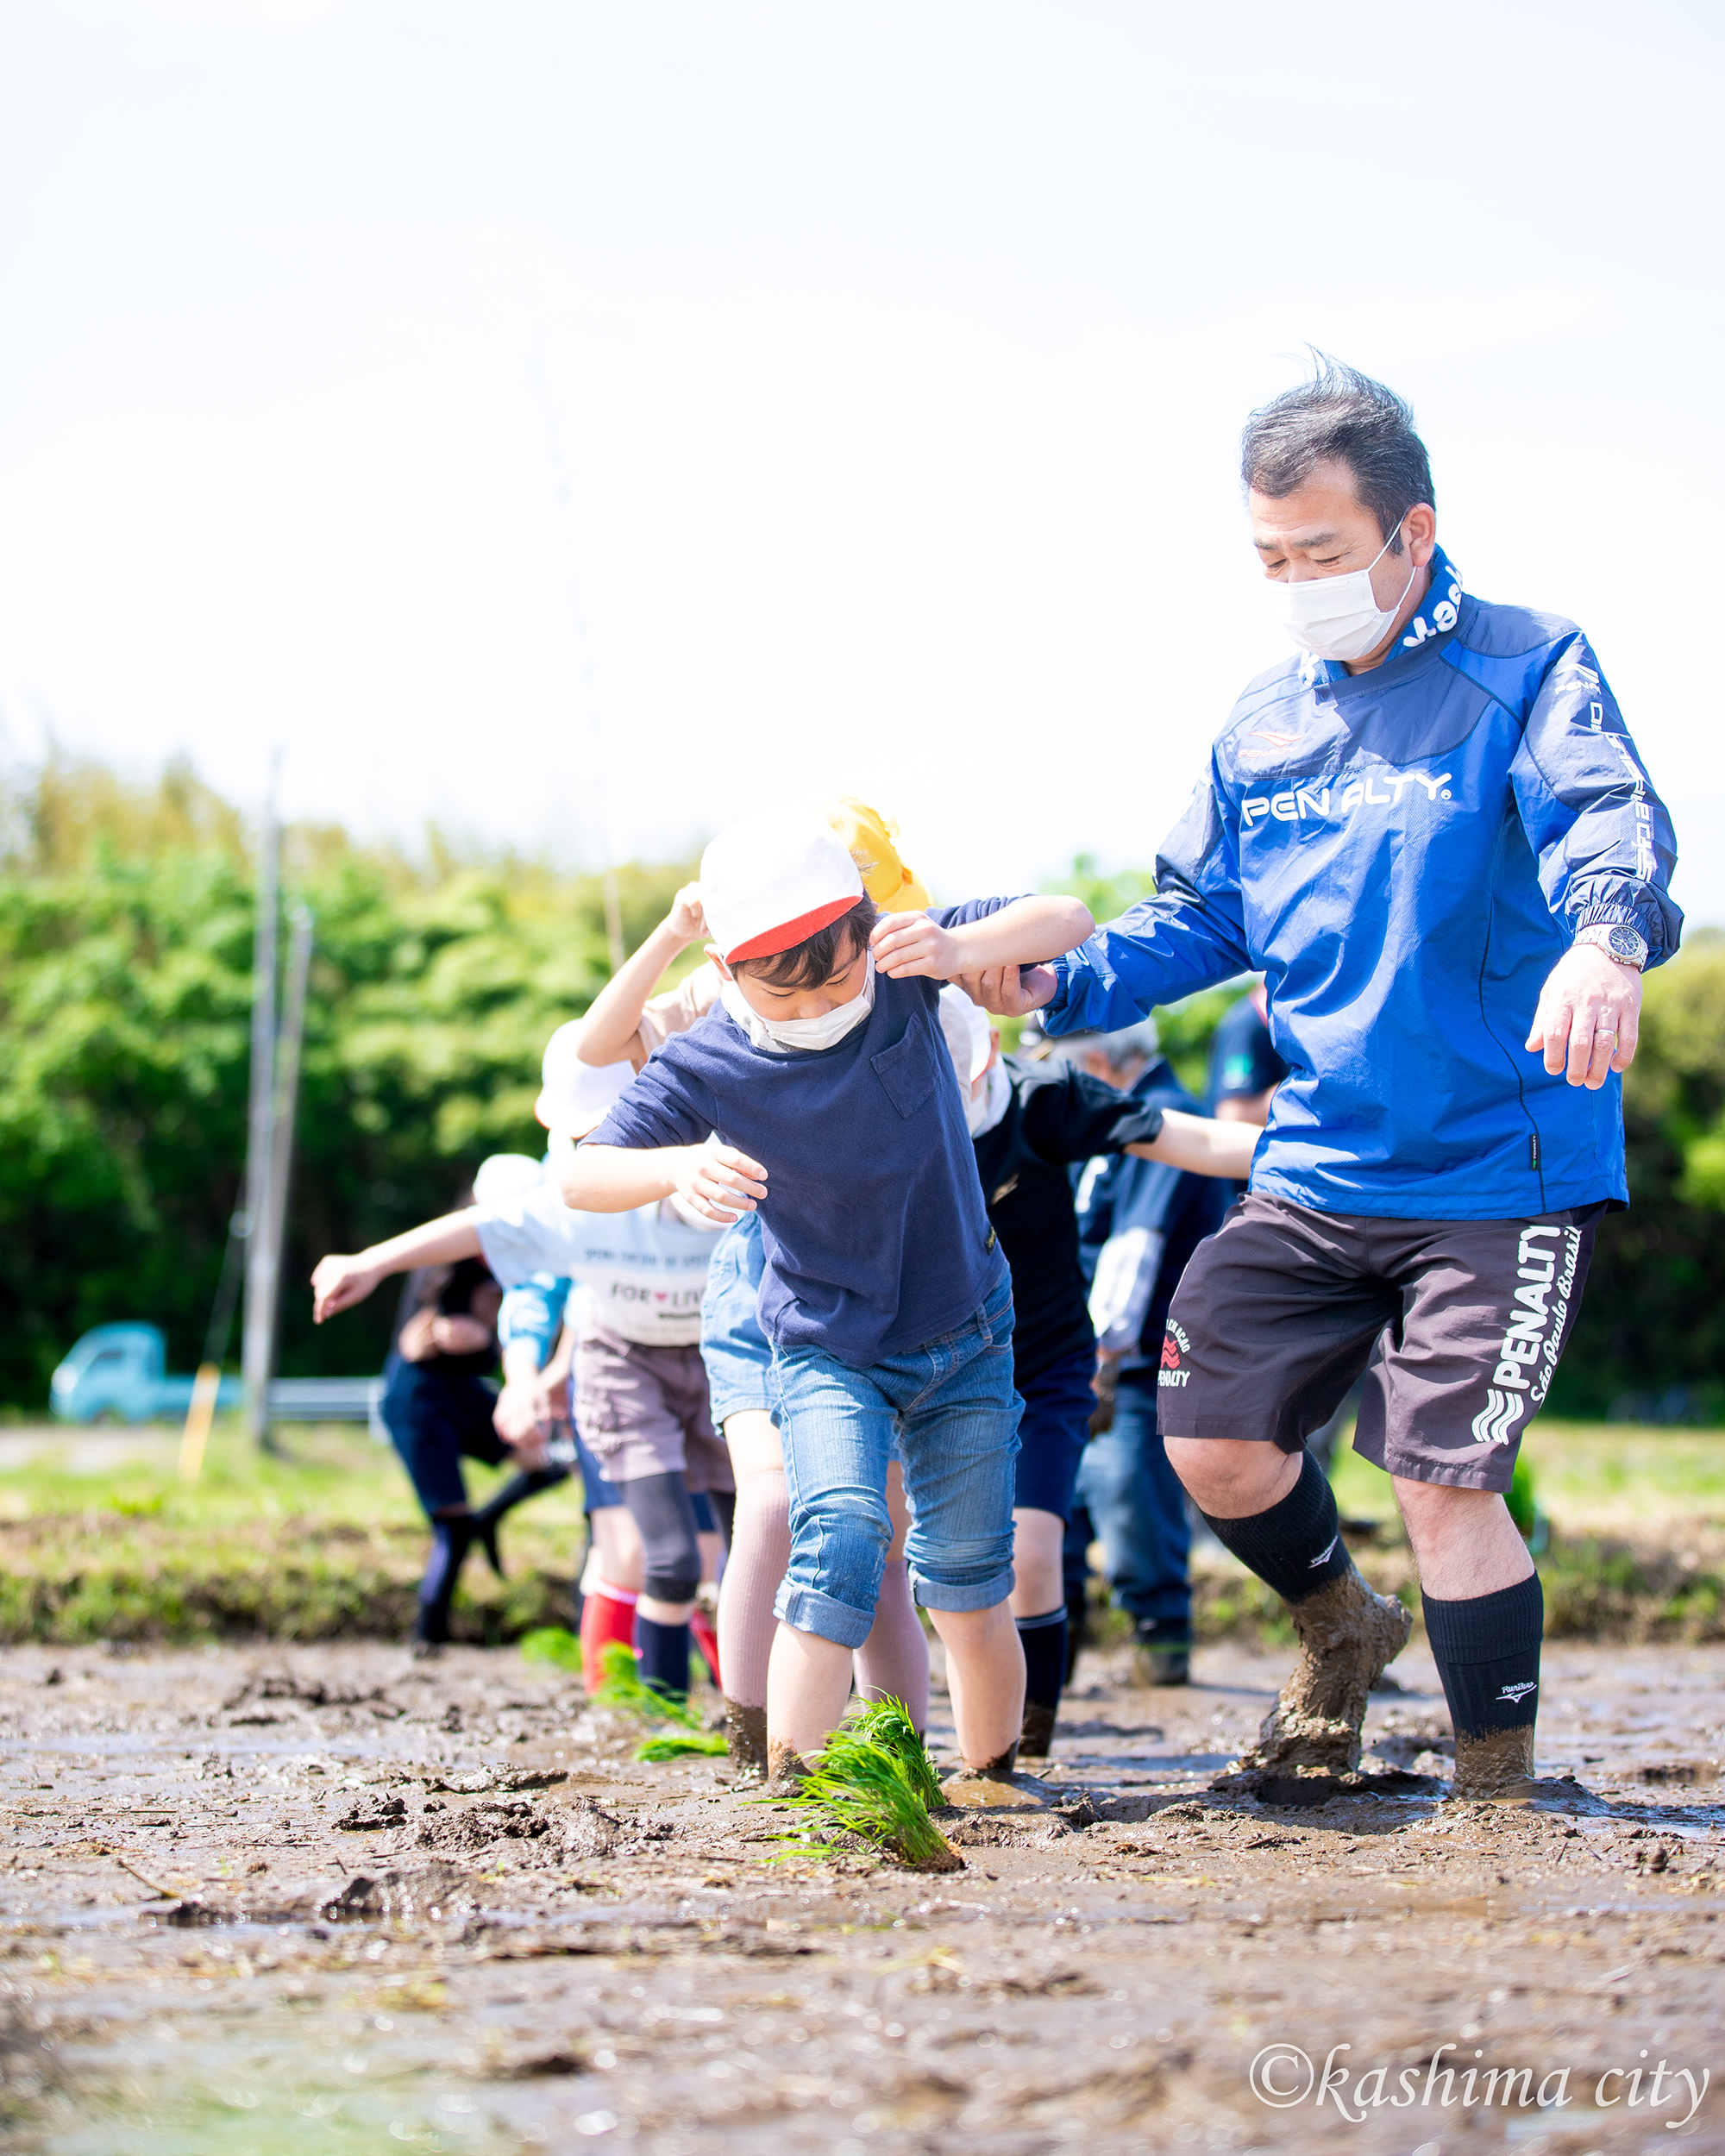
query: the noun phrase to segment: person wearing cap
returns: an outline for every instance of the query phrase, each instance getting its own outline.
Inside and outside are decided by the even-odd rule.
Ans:
[[[745,1774],[764,1772],[767,1758],[767,1679],[776,1623],[773,1606],[790,1560],[789,1498],[771,1387],[771,1347],[760,1326],[756,1302],[764,1265],[759,1214],[747,1212],[722,1236],[716,1249],[702,1307],[701,1344],[714,1425],[724,1437],[737,1483],[736,1514],[719,1603],[718,1630],[730,1758]],[[710,959],[671,991],[652,997],[651,989],[690,944],[706,937],[698,884],[677,892],[669,913],[595,999],[582,1025],[580,1054],[592,1063],[625,1056],[638,1070],[663,1040],[696,1023],[717,1000],[723,978]],[[900,1467],[889,1464],[887,1498],[894,1527],[870,1633],[853,1657],[857,1695],[900,1699],[919,1731],[926,1726],[929,1683],[928,1650],[912,1595],[904,1545],[908,1528]],[[898,856],[896,825],[854,796],[825,803],[820,813],[852,856],[869,895],[880,906],[923,910],[931,903],[925,887]]]
[[[318,1323],[362,1300],[384,1275],[416,1265],[482,1258],[506,1288],[545,1270],[583,1282],[587,1300],[574,1364],[582,1438],[630,1511],[643,1541],[643,1589],[634,1605],[634,1633],[643,1677],[676,1694],[687,1691],[691,1616],[702,1568],[692,1489],[706,1490],[721,1522],[728,1514],[733,1482],[724,1452],[712,1430],[699,1344],[699,1308],[716,1225],[656,1200],[611,1219],[571,1213],[548,1180],[492,1206],[475,1206],[434,1221],[354,1257],[327,1257],[312,1275]],[[544,1083],[536,1112],[550,1133],[553,1163],[572,1156],[575,1141],[599,1120],[634,1075],[627,1061],[596,1069],[580,1060],[578,1020],[557,1030],[544,1054]]]
[[[1097,1338],[1088,1302],[1070,1169],[1094,1159],[1099,1168],[1126,1154],[1172,1186],[1189,1184],[1179,1162],[1195,1164],[1195,1185],[1216,1191],[1214,1218],[1220,1219],[1222,1185],[1197,1181],[1245,1173],[1253,1138],[1177,1110],[1197,1106],[1178,1087],[1169,1100],[1126,1094],[1069,1060],[1001,1056],[999,1033],[963,989],[949,986],[939,993],[939,1019],[960,1084],[988,1217],[1011,1269],[1014,1307],[1013,1377],[1023,1401],[1013,1499],[1015,1583],[1010,1603],[1026,1660],[1026,1700],[1019,1749],[1022,1756],[1047,1756],[1068,1665],[1068,1618],[1063,1564],[1063,1542],[1096,1405]]]
[[[893,1528],[885,1498],[889,1456],[900,1454],[913,1516],[906,1549],[914,1593],[944,1641],[959,1748],[967,1769],[982,1775],[1011,1768],[1022,1725],[1025,1663],[1011,1614],[1013,1472],[1020,1403],[1011,1382],[1011,1281],[984,1206],[963,1110],[938,1023],[938,982],[1066,950],[1089,931],[1079,901],[1038,897],[881,916],[845,844],[812,813],[750,817],[714,839],[701,861],[700,900],[723,988],[709,1018],[661,1047],[561,1173],[565,1200],[585,1210],[621,1211],[674,1196],[715,1224],[759,1210],[763,1261],[757,1313],[770,1342],[790,1501],[792,1548],[768,1673],[768,1752],[775,1776],[795,1775],[839,1721],[851,1684],[851,1651],[869,1636]]]

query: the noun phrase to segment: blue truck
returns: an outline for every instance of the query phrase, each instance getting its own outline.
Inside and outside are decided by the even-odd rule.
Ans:
[[[144,1322],[116,1322],[97,1326],[80,1338],[52,1375],[50,1407],[55,1418],[72,1423],[185,1421],[191,1405],[194,1377],[167,1373],[165,1336],[158,1326]],[[380,1377],[278,1379],[269,1388],[272,1420],[308,1422],[366,1421],[377,1432],[383,1382]],[[225,1375],[221,1378],[215,1406],[218,1412],[239,1407],[244,1396],[240,1378]]]

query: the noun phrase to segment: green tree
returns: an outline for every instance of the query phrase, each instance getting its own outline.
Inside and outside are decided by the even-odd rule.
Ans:
[[[13,1320],[0,1338],[0,1400],[40,1408],[53,1366],[80,1332],[105,1319],[145,1316],[165,1327],[176,1367],[189,1368],[200,1351],[226,1234],[243,1178],[254,908],[251,861],[242,819],[181,767],[152,787],[128,787],[102,770],[55,762],[5,799],[0,819],[0,1281]],[[282,1367],[297,1375],[375,1368],[393,1316],[389,1296],[318,1332],[302,1284],[322,1252],[358,1246],[450,1206],[486,1152],[540,1150],[543,1136],[531,1113],[543,1044],[556,1025],[584,1010],[608,972],[599,884],[512,859],[415,866],[396,853],[354,846],[337,831],[290,831],[283,883],[317,915],[285,1274]],[[687,862],[621,872],[625,936],[638,942],[692,871]]]

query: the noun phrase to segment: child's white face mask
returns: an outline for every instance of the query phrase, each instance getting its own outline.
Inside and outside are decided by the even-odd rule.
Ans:
[[[817,1051],[835,1046],[864,1022],[873,1011],[875,991],[875,963],[872,950],[868,953],[864,982],[857,996],[813,1018],[766,1018],[748,1002],[736,981],[726,980],[720,993],[725,1009],[756,1049],[781,1051]]]

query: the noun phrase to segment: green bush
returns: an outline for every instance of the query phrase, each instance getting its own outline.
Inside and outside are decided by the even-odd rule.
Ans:
[[[53,765],[0,803],[0,1286],[10,1320],[0,1335],[0,1401],[41,1411],[52,1369],[81,1332],[104,1320],[146,1317],[166,1330],[172,1368],[191,1369],[201,1351],[230,1216],[241,1195],[246,1138],[254,868],[238,815],[181,768],[152,788],[128,789],[101,770]],[[284,846],[284,893],[309,904],[317,919],[285,1272],[281,1365],[286,1374],[347,1373],[379,1366],[395,1303],[388,1293],[322,1331],[312,1328],[304,1281],[324,1251],[357,1247],[448,1208],[486,1152],[542,1147],[532,1111],[543,1043],[556,1025],[583,1010],[608,974],[599,882],[513,860],[462,863],[434,845],[429,865],[351,845],[339,831],[293,830]],[[625,934],[638,943],[691,870],[685,863],[620,872]]]

